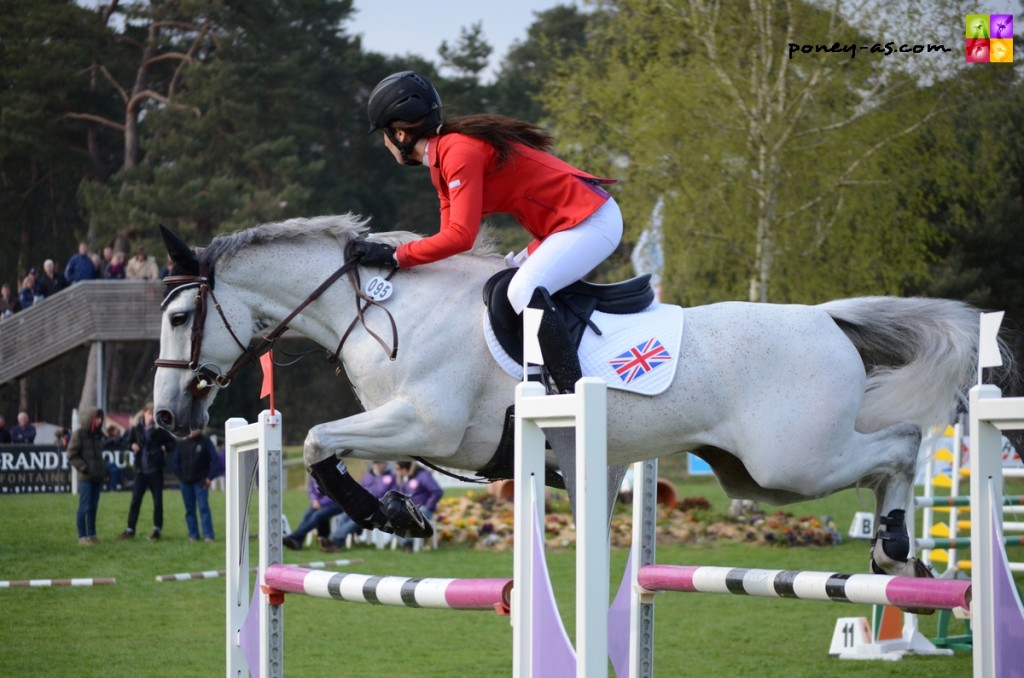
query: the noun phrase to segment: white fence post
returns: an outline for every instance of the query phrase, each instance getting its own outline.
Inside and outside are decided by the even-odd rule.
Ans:
[[[249,424],[242,418],[229,419],[225,424],[226,508],[226,592],[227,603],[226,674],[229,678],[246,678],[251,671],[242,648],[242,631],[249,609],[251,599],[249,554],[251,482],[259,482],[259,567],[256,577],[256,586],[260,586],[267,566],[282,563],[282,443],[280,411],[262,411],[256,423]],[[259,621],[259,675],[263,678],[277,678],[283,675],[283,612],[280,606],[270,605],[265,594],[258,597]]]

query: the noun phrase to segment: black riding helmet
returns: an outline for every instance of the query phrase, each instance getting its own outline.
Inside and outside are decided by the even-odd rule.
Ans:
[[[440,125],[442,102],[436,90],[428,80],[412,71],[402,71],[388,76],[378,83],[371,93],[367,105],[367,111],[370,124],[370,134],[381,128],[400,152],[404,163],[408,165],[420,164],[410,159],[408,154],[423,135],[435,129]],[[396,139],[390,125],[396,121],[407,123],[419,123],[413,128],[404,128],[411,140],[401,145]]]

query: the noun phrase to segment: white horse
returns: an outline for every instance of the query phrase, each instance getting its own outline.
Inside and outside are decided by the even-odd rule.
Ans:
[[[957,301],[914,298],[867,297],[833,301],[818,306],[726,303],[686,309],[678,371],[671,385],[657,397],[610,390],[608,394],[608,458],[611,465],[689,451],[707,461],[729,497],[783,504],[815,498],[860,485],[874,489],[881,526],[872,559],[888,573],[909,573],[902,515],[909,507],[922,428],[949,421],[976,369],[979,315],[973,307]],[[366,304],[343,276],[310,302],[309,294],[345,261],[345,244],[368,234],[365,220],[347,215],[268,224],[217,239],[198,253],[168,244],[178,267],[191,275],[175,279],[165,301],[154,391],[158,423],[180,435],[207,425],[209,404],[229,381],[251,341],[281,324],[337,352],[366,412],[312,427],[303,452],[308,467],[350,457],[370,460],[420,457],[445,466],[476,471],[495,455],[516,381],[497,366],[485,347],[481,285],[505,265],[500,255],[478,251],[393,274],[394,295],[359,312]],[[368,237],[393,244],[416,237],[407,233],[380,233]],[[386,272],[352,266],[363,281]]]

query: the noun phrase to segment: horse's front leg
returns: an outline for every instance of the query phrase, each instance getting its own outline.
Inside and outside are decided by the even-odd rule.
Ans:
[[[435,451],[437,432],[429,430],[419,411],[409,402],[403,399],[396,399],[374,409],[339,420],[316,425],[309,430],[304,446],[304,458],[307,468],[327,458],[338,456],[345,450],[357,449],[370,455],[385,458],[426,454]]]
[[[354,448],[383,456],[420,454],[431,442],[425,423],[411,404],[403,400],[393,400],[378,408],[344,419],[315,426],[308,433],[304,448],[304,459],[307,467],[318,483],[322,491],[329,496],[362,528],[379,529],[405,537],[430,537],[434,530],[407,496],[391,490],[381,498],[374,496],[352,477],[340,455],[345,450]]]

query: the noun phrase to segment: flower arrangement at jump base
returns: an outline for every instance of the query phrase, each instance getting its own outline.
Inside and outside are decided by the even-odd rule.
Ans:
[[[734,517],[714,514],[710,503],[703,497],[686,497],[674,507],[658,506],[658,543],[664,545],[724,541],[756,543],[774,546],[802,546],[839,544],[842,536],[828,517],[823,520],[809,516],[797,517],[782,511],[766,512],[756,510]],[[513,543],[513,505],[510,499],[470,491],[465,496],[441,499],[435,515],[435,524],[441,544],[464,544],[480,550],[511,550]],[[546,504],[545,539],[548,548],[567,548],[574,546],[576,534],[567,496],[564,492],[552,492]],[[631,512],[628,506],[622,505],[616,508],[611,525],[611,542],[613,547],[624,547],[630,544],[632,527]]]

